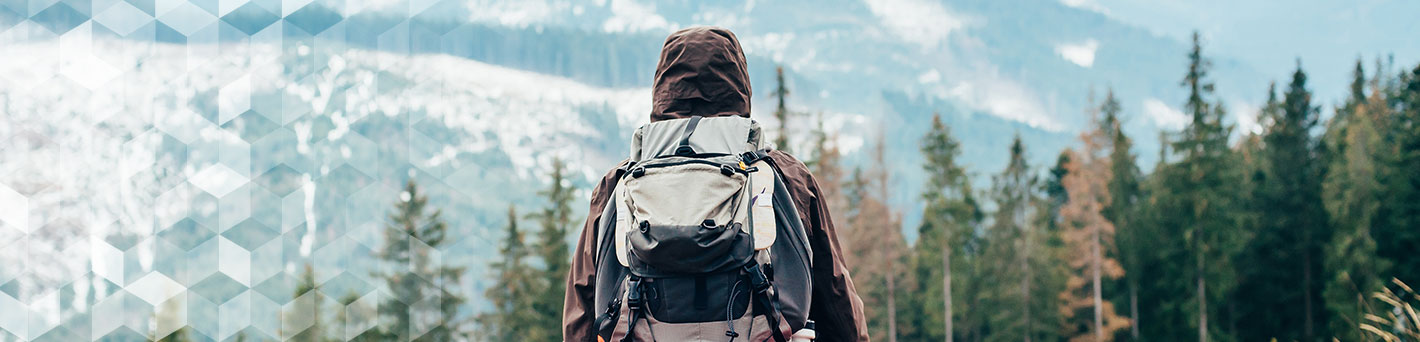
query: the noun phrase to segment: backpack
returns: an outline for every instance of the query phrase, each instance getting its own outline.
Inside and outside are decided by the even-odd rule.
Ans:
[[[762,143],[759,123],[744,117],[695,117],[654,122],[640,127],[632,138],[631,153],[597,226],[595,297],[595,327],[598,341],[733,341],[743,336],[747,340],[785,342],[787,337],[813,324],[808,319],[812,286],[810,274],[812,259],[807,236],[785,184],[767,158],[770,150]]]

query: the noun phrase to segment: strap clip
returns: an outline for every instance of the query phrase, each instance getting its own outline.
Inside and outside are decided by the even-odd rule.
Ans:
[[[751,165],[761,160],[768,158],[770,149],[763,149],[744,152],[739,156],[743,164],[747,165]]]
[[[634,311],[643,308],[645,303],[642,292],[642,280],[640,277],[632,276],[631,282],[628,291],[627,299],[626,303],[628,307]]]
[[[746,274],[747,274],[750,281],[751,288],[757,293],[765,292],[769,290],[771,286],[769,281],[763,272],[758,262],[749,262],[743,269]]]
[[[621,298],[614,298],[610,303],[604,313],[609,316],[619,311],[621,304]]]

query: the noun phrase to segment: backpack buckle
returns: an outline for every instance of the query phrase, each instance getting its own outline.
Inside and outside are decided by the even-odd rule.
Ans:
[[[609,304],[605,311],[605,315],[609,316],[619,311],[621,303],[621,298],[614,298]]]
[[[634,277],[632,281],[628,289],[627,299],[626,303],[628,307],[634,311],[643,308],[644,302],[642,291],[642,281],[640,277]]]
[[[759,150],[748,151],[741,154],[740,157],[743,163],[747,165],[751,165],[759,161],[768,157],[768,149],[763,149]]]
[[[751,287],[756,293],[764,292],[768,290],[771,286],[767,278],[761,269],[760,265],[756,262],[749,262],[743,269],[749,278]]]

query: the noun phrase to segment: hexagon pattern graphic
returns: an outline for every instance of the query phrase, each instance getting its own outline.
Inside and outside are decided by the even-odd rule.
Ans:
[[[479,25],[441,19],[469,14],[464,1],[252,0],[0,0],[0,185],[0,341],[268,341],[324,339],[351,340],[388,327],[387,303],[397,302],[408,317],[428,317],[445,297],[400,298],[391,292],[384,276],[393,270],[435,269],[446,264],[470,269],[450,292],[470,298],[458,317],[414,322],[402,336],[416,339],[437,324],[464,324],[484,303],[478,298],[488,283],[481,270],[495,254],[496,233],[508,204],[536,205],[534,190],[554,156],[575,165],[610,165],[619,155],[575,147],[590,137],[615,136],[647,110],[646,91],[602,88],[466,59],[470,43],[487,34]],[[451,237],[436,247],[411,238],[409,249],[431,257],[411,265],[381,260],[391,216],[407,180],[416,180],[450,225]],[[448,282],[415,272],[426,287]],[[500,199],[497,193],[528,192]]]

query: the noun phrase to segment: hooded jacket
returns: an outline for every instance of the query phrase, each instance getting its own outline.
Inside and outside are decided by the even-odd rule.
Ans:
[[[751,89],[744,55],[735,35],[726,29],[715,27],[694,27],[675,32],[666,39],[654,79],[651,120],[656,121],[701,116],[750,116]],[[862,303],[855,289],[843,260],[833,224],[817,183],[805,165],[789,154],[777,150],[771,152],[768,159],[789,190],[809,238],[813,254],[813,296],[809,318],[815,322],[819,341],[868,341]],[[593,325],[596,264],[597,223],[621,174],[619,165],[603,177],[592,193],[589,214],[575,251],[567,283],[563,319],[564,342],[596,342]]]

